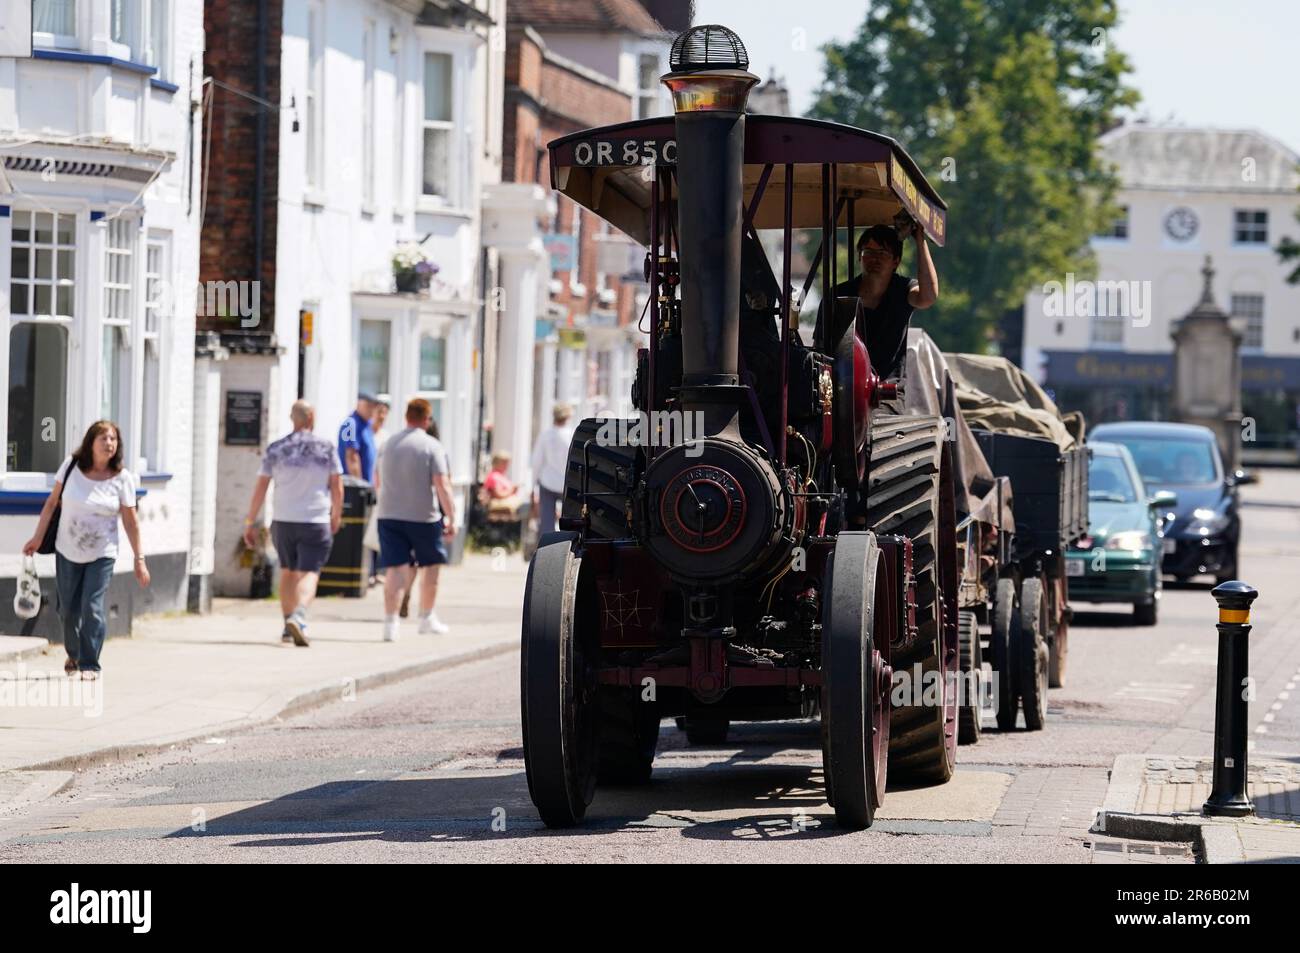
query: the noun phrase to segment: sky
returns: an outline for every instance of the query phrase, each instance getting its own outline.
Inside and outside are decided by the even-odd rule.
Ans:
[[[1127,80],[1143,97],[1135,113],[1156,121],[1172,121],[1183,125],[1258,129],[1300,152],[1300,79],[1296,73],[1297,40],[1300,36],[1300,1],[1283,0],[1121,0],[1121,22],[1111,39],[1127,54],[1133,70]],[[857,0],[696,0],[696,23],[721,23],[737,30],[750,53],[750,70],[766,79],[774,67],[790,88],[793,112],[800,115],[809,108],[822,75],[821,43],[852,38],[863,17],[867,3]]]

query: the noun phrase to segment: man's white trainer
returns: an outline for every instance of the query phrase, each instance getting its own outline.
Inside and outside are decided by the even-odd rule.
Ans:
[[[430,615],[421,617],[419,621],[419,634],[445,634],[450,631],[450,627],[441,621],[435,613],[431,613]]]
[[[398,617],[394,615],[385,617],[383,633],[383,640],[386,642],[395,642],[399,640],[400,636],[400,621]]]

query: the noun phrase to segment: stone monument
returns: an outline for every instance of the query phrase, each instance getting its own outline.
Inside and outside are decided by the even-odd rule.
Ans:
[[[1174,363],[1175,369],[1173,408],[1174,419],[1180,422],[1206,426],[1215,433],[1226,471],[1231,475],[1241,464],[1241,370],[1240,347],[1242,335],[1230,322],[1229,315],[1215,303],[1212,287],[1214,272],[1210,258],[1207,254],[1202,271],[1204,282],[1201,298],[1192,311],[1175,323],[1170,335],[1175,343]]]

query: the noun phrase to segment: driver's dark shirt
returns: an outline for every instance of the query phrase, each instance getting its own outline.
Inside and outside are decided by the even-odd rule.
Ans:
[[[901,372],[910,320],[913,309],[908,299],[912,278],[894,273],[876,308],[869,308],[863,305],[862,324],[858,330],[868,350],[873,370],[882,378],[898,376]],[[860,275],[834,286],[832,293],[834,297],[859,297]],[[826,345],[833,354],[835,342],[827,340]]]

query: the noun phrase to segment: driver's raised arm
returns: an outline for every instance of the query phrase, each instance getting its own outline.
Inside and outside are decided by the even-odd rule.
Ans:
[[[919,222],[914,222],[913,227],[913,236],[917,250],[916,260],[917,270],[917,278],[912,281],[908,296],[909,303],[915,310],[923,310],[932,306],[939,298],[939,284],[934,264],[931,257],[923,228]]]

